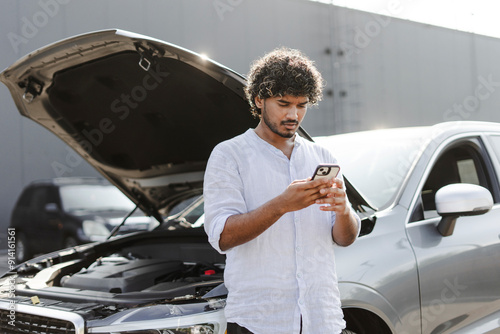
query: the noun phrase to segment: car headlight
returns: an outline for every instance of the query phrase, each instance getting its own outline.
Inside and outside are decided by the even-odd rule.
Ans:
[[[225,301],[208,302],[178,305],[173,305],[165,304],[127,310],[113,316],[113,321],[105,320],[97,321],[89,325],[88,334],[100,333],[107,334],[224,334],[226,327],[226,320],[224,315],[223,308]]]
[[[160,329],[144,330],[132,331],[118,332],[114,332],[110,334],[219,334],[219,324],[197,324],[197,325],[185,326],[181,327]]]
[[[105,227],[103,223],[95,221],[90,220],[86,220],[82,222],[83,233],[93,241],[103,240],[105,236],[106,238],[110,233],[110,231]]]

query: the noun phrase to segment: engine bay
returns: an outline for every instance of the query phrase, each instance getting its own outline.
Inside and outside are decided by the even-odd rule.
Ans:
[[[167,231],[159,230],[128,235],[102,243],[78,246],[72,249],[47,254],[24,263],[16,269],[16,303],[29,302],[31,297],[36,296],[42,301],[59,301],[60,305],[97,305],[114,308],[125,308],[156,304],[175,303],[185,303],[189,301],[202,302],[212,298],[224,298],[227,293],[223,284],[223,274],[225,266],[225,256],[220,254],[211,247],[202,229],[190,229],[185,231]],[[8,288],[8,280],[6,276],[4,285]]]
[[[130,255],[126,257],[117,255],[100,258],[87,268],[83,268],[78,272],[71,275],[65,275],[60,280],[61,287],[113,293],[117,294],[142,291],[146,292],[155,291],[167,291],[195,283],[214,281],[222,281],[223,265],[215,265],[204,263],[183,262],[178,260],[154,259],[141,259]]]

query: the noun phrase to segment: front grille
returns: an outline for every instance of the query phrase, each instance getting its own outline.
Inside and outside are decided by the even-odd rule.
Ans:
[[[0,310],[0,333],[5,334],[17,334],[21,333],[38,334],[76,334],[75,326],[72,322],[64,320],[56,319],[43,316],[34,315],[25,313],[15,312],[14,317],[9,319],[9,311],[5,310]]]

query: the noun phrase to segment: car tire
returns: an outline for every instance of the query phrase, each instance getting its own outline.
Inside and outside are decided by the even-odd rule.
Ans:
[[[68,236],[64,239],[63,244],[63,249],[73,247],[78,245],[78,243],[74,237]]]
[[[16,263],[21,263],[25,261],[26,261],[32,257],[32,254],[29,246],[28,245],[26,236],[21,232],[17,234],[16,239],[16,244],[15,255]]]

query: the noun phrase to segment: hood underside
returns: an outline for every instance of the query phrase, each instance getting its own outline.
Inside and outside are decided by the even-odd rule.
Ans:
[[[21,59],[0,74],[0,80],[7,85],[21,114],[41,124],[67,143],[108,179],[130,197],[144,211],[159,219],[178,198],[191,192],[200,191],[207,159],[216,144],[256,126],[257,120],[251,116],[244,94],[245,79],[227,68],[182,48],[151,38],[117,30],[110,30],[81,35],[44,47]]]
[[[251,115],[244,93],[246,78],[224,66],[183,48],[153,38],[119,30],[105,30],[79,35],[41,48],[22,58],[0,73],[0,79],[8,88],[20,113],[45,127],[65,142],[138,205],[141,210],[161,222],[172,206],[185,198],[202,192],[204,170],[209,156],[215,145],[255,127],[259,121]],[[368,205],[348,182],[347,190],[354,207]],[[299,135],[312,140],[303,129],[299,127]]]

